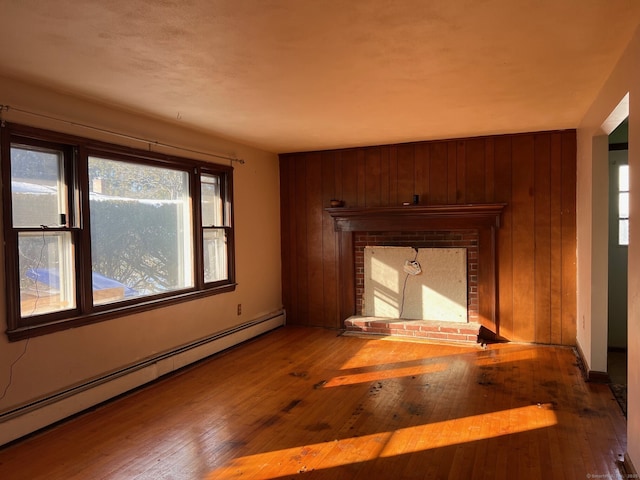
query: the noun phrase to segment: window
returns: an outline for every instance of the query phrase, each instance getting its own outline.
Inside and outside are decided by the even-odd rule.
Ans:
[[[196,297],[235,289],[233,247],[232,200],[232,168],[176,157],[170,157],[14,125],[6,125],[2,134],[3,183],[11,186],[3,190],[8,323],[8,335],[11,340],[47,333]]]
[[[93,303],[97,305],[194,287],[192,232],[192,221],[189,186],[189,174],[183,171],[89,156],[88,162],[89,184],[92,279]]]
[[[30,145],[18,143],[12,144],[10,149],[11,167],[11,227],[15,237],[15,251],[6,259],[17,258],[17,277],[15,281],[20,293],[19,314],[22,319],[42,314],[76,309],[76,292],[73,248],[76,238],[68,223],[70,206],[66,177],[68,151],[62,147],[41,142]]]
[[[226,280],[228,274],[227,251],[228,234],[230,229],[230,212],[225,209],[225,202],[223,202],[223,179],[218,175],[211,175],[207,174],[201,176],[201,199],[202,221],[202,241],[204,249],[204,282],[213,282]]]
[[[618,168],[618,236],[618,244],[626,247],[629,243],[629,165],[620,165]]]

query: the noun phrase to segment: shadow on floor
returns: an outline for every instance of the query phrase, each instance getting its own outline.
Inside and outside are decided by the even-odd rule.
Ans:
[[[626,350],[612,350],[608,352],[608,373],[611,380],[610,387],[625,417],[627,416],[627,354]]]

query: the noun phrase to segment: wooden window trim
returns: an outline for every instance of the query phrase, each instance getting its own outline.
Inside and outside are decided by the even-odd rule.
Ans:
[[[233,217],[233,167],[137,149],[21,125],[8,123],[0,131],[0,157],[2,161],[3,203],[5,251],[5,271],[7,326],[6,335],[11,342],[116,318],[235,290],[235,241]],[[192,219],[194,287],[109,304],[92,306],[91,271],[88,156],[93,156],[179,170],[188,173]],[[76,292],[76,309],[44,314],[28,318],[20,318],[20,302],[19,271],[17,258],[17,230],[12,227],[12,189],[5,186],[11,186],[11,143],[19,143],[21,139],[29,145],[40,142],[59,145],[72,157],[74,172],[65,172],[69,190],[75,190],[77,198],[70,198],[71,218],[67,231],[71,231],[78,250],[75,256]],[[228,236],[227,260],[228,278],[223,281],[205,283],[201,236],[200,185],[199,179],[201,174],[219,175],[224,181],[224,205],[230,216],[228,224],[225,228]]]

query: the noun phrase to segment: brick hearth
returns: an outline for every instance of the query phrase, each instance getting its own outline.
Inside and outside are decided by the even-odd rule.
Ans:
[[[482,342],[480,337],[481,325],[477,323],[469,323],[442,321],[390,319],[386,318],[362,316],[351,316],[345,322],[346,332],[356,332],[381,335],[414,338],[472,344],[478,344]]]

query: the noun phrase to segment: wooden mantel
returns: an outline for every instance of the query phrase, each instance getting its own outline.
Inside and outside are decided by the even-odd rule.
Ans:
[[[478,229],[478,278],[479,320],[482,325],[495,334],[499,335],[499,322],[497,310],[496,274],[497,270],[496,245],[496,229],[500,227],[500,216],[507,204],[501,203],[491,204],[473,204],[428,206],[414,205],[391,207],[347,207],[327,208],[326,212],[334,219],[335,229],[339,234],[339,268],[340,314],[343,321],[356,313],[355,289],[354,232],[419,231]]]
[[[454,205],[424,206],[415,205],[392,207],[351,207],[327,208],[326,211],[334,218],[336,231],[386,231],[400,229],[407,231],[414,231],[475,228],[500,227],[500,215],[506,204],[500,203],[498,204],[476,204]]]

